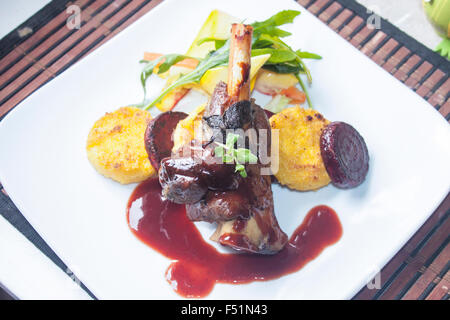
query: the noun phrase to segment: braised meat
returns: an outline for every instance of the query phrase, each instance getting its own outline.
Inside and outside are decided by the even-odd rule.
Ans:
[[[200,148],[202,147],[194,142],[190,145],[188,154],[186,154],[186,148],[180,149],[180,154],[176,154],[171,157],[165,158],[161,161],[161,166],[159,172],[159,178],[162,188],[162,195],[174,203],[185,204],[197,202],[205,196],[208,190],[232,190],[237,189],[238,183],[234,174],[234,166],[231,164],[222,164],[220,160],[214,157],[212,145],[202,149],[202,152],[196,152],[195,148]]]
[[[229,76],[227,85],[222,82],[218,84],[204,113],[202,141],[194,141],[179,154],[162,160],[158,178],[163,188],[163,195],[174,202],[186,204],[187,214],[190,220],[197,221],[217,222],[218,227],[211,239],[237,250],[263,254],[272,254],[281,250],[287,241],[287,236],[281,229],[274,214],[274,209],[270,175],[261,173],[270,165],[261,161],[262,155],[270,156],[270,125],[264,110],[249,99],[250,94],[249,85],[250,54],[252,31],[252,27],[241,24],[233,24],[230,46]],[[218,143],[224,143],[229,131],[241,133],[239,142],[258,156],[258,162],[245,164],[247,176],[243,177],[235,172],[235,163],[224,163],[214,155],[214,150]],[[204,152],[196,152],[200,149]]]

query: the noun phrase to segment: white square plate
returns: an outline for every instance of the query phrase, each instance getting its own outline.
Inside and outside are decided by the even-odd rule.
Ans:
[[[327,249],[317,258],[298,272],[273,281],[238,285],[218,284],[207,298],[288,298],[351,298],[400,248],[429,216],[448,192],[450,185],[450,126],[432,107],[370,60],[292,0],[265,1],[219,0],[176,1],[172,0],[161,4],[119,35],[25,100],[0,123],[0,180],[19,209],[54,250],[98,298],[179,298],[163,278],[170,261],[137,240],[126,225],[125,206],[134,186],[124,186],[102,177],[89,164],[85,151],[86,137],[93,122],[106,112],[139,100],[142,96],[139,80],[140,60],[144,52],[185,52],[209,12],[216,8],[249,21],[264,19],[283,9],[299,9],[303,13],[286,29],[294,33],[286,41],[293,46],[321,54],[325,59],[309,63],[314,80],[310,93],[318,110],[329,119],[348,122],[358,129],[367,142],[371,158],[369,174],[364,184],[355,189],[344,191],[329,186],[316,192],[294,192],[274,186],[275,208],[280,225],[289,235],[300,224],[308,210],[317,204],[327,204],[336,210],[341,220],[344,232],[340,241]],[[207,237],[213,229],[200,223],[201,232]]]

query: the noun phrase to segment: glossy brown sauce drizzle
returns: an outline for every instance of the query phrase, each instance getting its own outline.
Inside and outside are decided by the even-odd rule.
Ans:
[[[238,284],[275,279],[299,270],[307,263],[316,257],[327,247],[337,242],[342,234],[342,226],[334,210],[326,206],[321,205],[311,209],[300,226],[295,230],[286,246],[278,253],[274,255],[234,254],[224,254],[219,252],[212,246],[205,241],[193,223],[186,216],[184,205],[178,205],[161,198],[161,188],[157,179],[150,179],[140,184],[133,192],[129,200],[127,208],[127,218],[131,230],[139,239],[174,262],[171,263],[166,272],[166,279],[178,294],[185,297],[203,297],[209,294],[216,283],[229,283]]]

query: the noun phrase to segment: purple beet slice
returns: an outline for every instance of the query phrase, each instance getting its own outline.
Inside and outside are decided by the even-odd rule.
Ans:
[[[176,127],[179,121],[189,116],[183,112],[175,112],[169,111],[159,115],[150,121],[146,129],[144,138],[146,150],[151,164],[157,171],[159,169],[161,160],[167,157],[170,157],[173,146],[172,134]]]
[[[368,171],[369,165],[369,156],[367,147],[364,140],[357,130],[347,123],[341,122],[331,122],[323,131],[320,140],[321,155],[326,169],[334,185],[344,189],[353,188],[359,185],[364,181]]]

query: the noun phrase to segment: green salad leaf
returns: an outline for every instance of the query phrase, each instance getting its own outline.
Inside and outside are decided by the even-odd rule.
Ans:
[[[170,67],[181,61],[191,57],[179,54],[168,54],[151,61],[143,60],[139,61],[145,64],[140,76],[141,82],[144,92],[144,101],[146,94],[146,82],[149,77],[154,73],[154,69],[159,65],[158,70],[158,74],[164,73],[170,69]]]
[[[305,59],[314,59],[319,60],[323,58],[321,56],[317,54],[304,51],[298,50],[297,49],[296,53],[300,58]]]
[[[279,12],[267,19],[263,21],[259,22],[255,22],[251,24],[254,29],[254,34],[262,34],[275,35],[270,32],[276,30],[281,30],[275,27],[277,27],[285,24],[292,23],[294,20],[300,13],[299,11],[291,10],[284,10]]]
[[[171,91],[176,88],[187,84],[199,82],[204,73],[208,70],[217,66],[228,63],[229,47],[229,40],[228,40],[222,47],[215,51],[210,53],[206,58],[200,61],[200,62],[194,70],[186,74],[181,76],[169,86],[164,89],[156,98],[148,103],[144,104],[144,109],[147,110],[161,100],[165,95]]]
[[[223,46],[226,43],[227,39],[224,39],[209,37],[201,39],[197,42],[197,45],[200,45],[206,42],[214,41],[215,43],[215,48],[216,50]]]
[[[270,64],[278,64],[291,61],[295,59],[296,55],[289,50],[282,49],[266,48],[263,48],[259,49],[252,49],[251,54],[253,56],[257,56],[266,54],[270,54],[271,55],[267,62],[265,63]]]
[[[278,73],[283,74],[288,74],[290,73],[295,75],[299,73],[304,73],[304,71],[301,66],[297,65],[299,64],[288,62],[284,62],[286,63],[270,64],[265,64],[263,67],[264,69]]]

